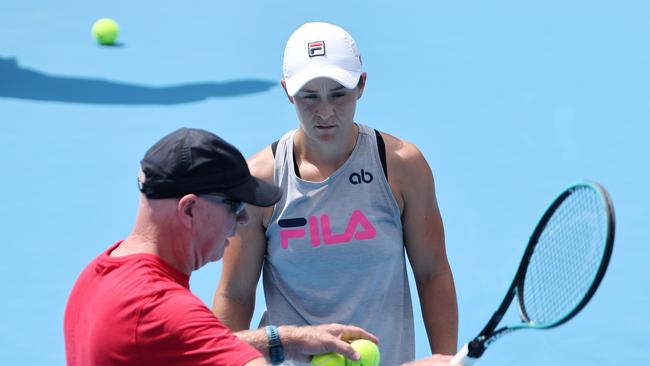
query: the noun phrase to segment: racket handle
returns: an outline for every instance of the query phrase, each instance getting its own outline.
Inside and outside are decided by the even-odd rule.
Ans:
[[[474,363],[477,359],[468,356],[469,348],[468,349],[468,344],[465,344],[452,359],[450,362],[450,365],[461,365],[466,366],[473,365]]]

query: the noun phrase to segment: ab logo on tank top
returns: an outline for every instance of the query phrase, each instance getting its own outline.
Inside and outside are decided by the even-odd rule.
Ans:
[[[349,177],[349,182],[354,185],[356,185],[364,183],[371,183],[373,180],[373,176],[370,172],[366,171],[363,169],[361,169],[360,173],[353,172]]]
[[[321,245],[321,233],[323,243],[327,245],[349,243],[355,240],[369,240],[376,237],[376,229],[360,209],[352,212],[345,230],[343,233],[332,233],[330,226],[330,216],[326,214],[318,216],[311,216],[307,219],[303,217],[297,218],[281,219],[277,222],[280,227],[280,241],[282,249],[288,249],[290,239],[295,239],[304,238],[307,234],[306,229],[301,227],[307,226],[309,231],[309,239],[312,247],[317,247]]]

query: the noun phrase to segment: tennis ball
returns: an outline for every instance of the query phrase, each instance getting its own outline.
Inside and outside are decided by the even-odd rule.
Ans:
[[[102,18],[95,22],[92,28],[92,33],[94,37],[100,44],[105,45],[110,45],[114,44],[118,36],[119,30],[118,24],[112,19],[108,18]]]
[[[380,353],[378,348],[376,344],[368,340],[363,339],[359,339],[352,342],[351,345],[361,356],[358,361],[348,360],[348,366],[378,366],[380,361]]]
[[[346,361],[345,357],[341,354],[337,353],[328,353],[324,354],[318,355],[313,356],[311,362],[311,366],[346,366]]]

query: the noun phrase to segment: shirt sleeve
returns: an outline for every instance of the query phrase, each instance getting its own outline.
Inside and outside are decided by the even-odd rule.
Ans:
[[[223,324],[216,317],[199,299],[186,289],[166,291],[154,297],[143,307],[136,333],[136,342],[143,365],[212,365],[237,366],[244,365],[254,359],[263,357],[258,351],[238,338]]]

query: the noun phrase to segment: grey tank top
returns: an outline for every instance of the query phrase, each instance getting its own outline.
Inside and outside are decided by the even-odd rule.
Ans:
[[[281,138],[277,146],[273,180],[285,193],[276,206],[266,231],[267,243],[263,273],[263,282],[267,308],[259,325],[315,325],[333,322],[360,326],[380,338],[381,365],[394,366],[414,359],[414,329],[411,298],[407,275],[402,226],[399,209],[382,169],[374,129],[359,124],[359,133],[355,148],[346,162],[323,182],[306,181],[296,176],[293,158],[294,129]],[[299,365],[288,361],[287,365]]]

